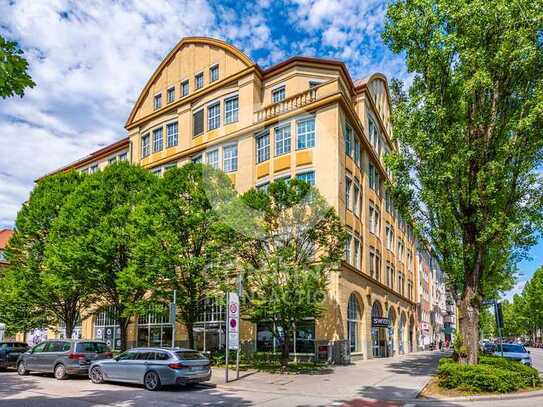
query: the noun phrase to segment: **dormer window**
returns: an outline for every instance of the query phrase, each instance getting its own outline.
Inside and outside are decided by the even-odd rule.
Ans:
[[[204,78],[203,73],[199,73],[195,75],[195,88],[198,89],[202,88],[204,85]]]
[[[282,86],[277,88],[273,90],[272,91],[272,103],[276,103],[281,101],[285,99],[286,97],[286,90],[284,85]]]
[[[160,109],[162,104],[162,100],[161,96],[162,96],[160,92],[159,94],[155,95],[154,98],[154,110]]]
[[[218,64],[211,66],[210,69],[210,82],[213,82],[218,80],[219,78],[219,68]]]

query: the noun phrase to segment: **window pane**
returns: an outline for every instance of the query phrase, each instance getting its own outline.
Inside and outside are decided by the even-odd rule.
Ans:
[[[297,174],[296,178],[298,179],[306,182],[313,186],[315,185],[315,172],[313,171],[309,171],[311,172],[300,173],[302,174]]]
[[[238,167],[237,162],[237,157],[238,153],[237,149],[237,145],[232,145],[223,148],[223,170],[226,172],[230,172],[237,171]]]
[[[199,135],[199,134],[203,133],[204,129],[204,110],[202,109],[193,114],[193,136]]]
[[[315,353],[315,320],[310,321],[301,321],[296,323],[296,353]]]
[[[171,87],[173,88],[169,88],[167,92],[168,103],[170,103],[174,101],[175,99],[175,87]]]
[[[189,93],[189,81],[187,80],[181,84],[182,94],[182,96],[187,96]]]
[[[219,168],[219,151],[217,150],[212,150],[214,151],[207,152],[206,155],[207,164],[213,167],[214,168]]]
[[[270,157],[270,141],[269,132],[256,136],[256,147],[257,163],[259,163],[268,160]]]
[[[139,327],[138,330],[138,337],[137,346],[144,347],[149,346],[149,337],[148,326],[144,326],[146,327]]]
[[[276,103],[281,101],[285,99],[286,95],[285,85],[281,87],[276,89],[272,91],[272,103]]]
[[[203,87],[204,82],[203,73],[200,73],[195,76],[195,85],[196,89],[199,89]]]
[[[225,100],[225,120],[224,118],[225,124],[236,122],[238,121],[239,111],[239,100],[238,96],[234,96],[236,97],[232,97]]]
[[[275,141],[276,153],[275,151],[276,156],[288,153],[291,151],[291,129],[290,125],[286,126],[275,128]]]
[[[157,152],[162,150],[163,148],[163,135],[162,128],[158,128],[158,129],[153,130],[153,152]]]
[[[257,352],[274,352],[274,337],[272,331],[273,327],[272,323],[257,323]]]
[[[301,120],[297,122],[297,148],[300,149],[311,148],[315,146],[315,121],[314,117],[313,118]]]
[[[211,106],[208,107],[208,129],[211,130],[218,128],[220,125],[220,103],[216,103]]]
[[[177,146],[178,142],[178,124],[176,121],[175,123],[171,123],[167,125],[167,147]]]

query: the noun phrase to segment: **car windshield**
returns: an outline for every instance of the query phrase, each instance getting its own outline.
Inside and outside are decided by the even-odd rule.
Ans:
[[[526,353],[526,351],[522,345],[503,344],[503,352],[518,353]],[[497,348],[497,349],[500,353],[501,351],[501,349],[499,345]]]
[[[178,358],[184,360],[203,360],[208,359],[200,353],[196,351],[176,351],[175,353]]]
[[[108,346],[104,343],[100,342],[79,342],[81,343],[77,343],[76,350],[76,352],[87,353],[105,353],[110,352],[110,350]]]

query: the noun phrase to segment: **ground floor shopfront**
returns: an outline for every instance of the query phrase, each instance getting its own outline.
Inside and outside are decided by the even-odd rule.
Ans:
[[[290,342],[290,352],[298,357],[310,359],[319,358],[345,364],[352,359],[365,359],[387,357],[416,351],[417,326],[414,303],[392,292],[386,287],[351,268],[345,267],[331,276],[323,315],[317,319],[309,318],[297,323]],[[187,332],[183,324],[177,323],[174,332],[166,308],[157,306],[144,315],[132,319],[127,331],[128,347],[153,346],[170,347],[174,341],[176,346],[188,346]],[[225,307],[221,300],[206,300],[202,303],[199,320],[193,327],[195,346],[198,350],[213,352],[225,348]],[[74,328],[73,338],[102,339],[115,350],[120,348],[120,328],[117,323],[117,316],[113,307],[104,307],[92,313]],[[284,338],[272,335],[275,329],[272,322],[252,323],[242,320],[240,326],[241,347],[244,351],[263,352],[279,352]],[[33,330],[27,334],[26,339],[31,345],[47,338],[65,338],[65,327]]]

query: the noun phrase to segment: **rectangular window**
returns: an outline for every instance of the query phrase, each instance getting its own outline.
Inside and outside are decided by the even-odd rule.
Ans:
[[[150,155],[150,136],[148,132],[147,134],[143,135],[141,139],[141,144],[142,158],[146,157]]]
[[[310,172],[306,172],[298,174],[296,176],[297,179],[300,180],[304,181],[308,183],[313,186],[315,185],[315,172],[313,171],[308,171]]]
[[[377,250],[375,254],[375,278],[379,281],[381,280],[380,275],[381,267],[381,263],[380,252]]]
[[[239,119],[239,96],[233,96],[225,99],[224,104],[224,123],[227,124],[237,122]]]
[[[354,183],[353,190],[353,205],[352,203],[353,213],[358,216],[359,216],[359,204],[360,188],[359,183],[357,179],[356,178]]]
[[[212,130],[218,128],[220,125],[220,102],[217,102],[212,105],[208,107],[208,130]]]
[[[90,167],[90,173],[93,174],[91,173],[96,173],[98,170],[98,165],[94,165]]]
[[[189,80],[186,80],[181,83],[181,96],[183,97],[188,95],[189,93]]]
[[[204,111],[205,110],[201,109],[193,113],[193,137],[203,133],[204,131]]]
[[[369,226],[370,232],[375,234],[379,234],[380,222],[379,215],[379,211],[377,210],[372,202],[370,202],[369,207]]]
[[[206,153],[206,160],[207,164],[214,168],[218,169],[219,167],[219,152],[217,148],[216,150],[210,151]]]
[[[354,266],[358,269],[360,269],[360,240],[359,238],[355,236],[354,239],[354,251],[353,255],[354,259]]]
[[[260,134],[256,136],[256,159],[257,163],[259,163],[268,160],[270,157],[270,142],[269,131],[265,131],[265,132]]]
[[[219,79],[219,66],[217,65],[212,65],[214,66],[210,67],[210,82],[213,82]]]
[[[344,194],[345,201],[345,205],[346,209],[351,209],[351,191],[352,181],[350,177],[346,176],[345,179],[345,196]]]
[[[374,148],[377,153],[378,151],[379,137],[378,130],[377,126],[374,120],[371,116],[368,116],[368,127],[369,139],[370,143]]]
[[[347,263],[351,264],[351,251],[352,235],[349,235],[345,243],[344,254],[344,258]]]
[[[346,122],[344,136],[345,152],[348,156],[352,156],[353,146],[353,134],[351,126],[347,123]]]
[[[269,186],[269,182],[266,182],[258,185],[256,185],[256,188],[257,190],[266,192],[267,191]]]
[[[238,148],[237,144],[233,145],[227,146],[223,148],[223,171],[228,172],[232,172],[237,171],[238,167]]]
[[[203,73],[199,73],[195,75],[195,89],[199,89],[203,87],[204,85],[204,77]]]
[[[128,157],[128,156],[126,152],[125,153],[121,153],[118,157],[119,161],[127,161]]]
[[[112,157],[108,159],[108,164],[114,164],[116,162],[117,158],[118,157]]]
[[[282,86],[273,90],[272,91],[272,103],[276,103],[281,101],[285,99],[286,97],[286,91],[285,86]]]
[[[166,125],[167,133],[167,147],[170,147],[177,146],[178,142],[178,124],[179,123],[175,122],[174,123],[170,123]]]
[[[153,130],[153,152],[157,152],[162,150],[163,148],[163,132],[162,127]]]
[[[307,119],[299,120],[297,123],[297,149],[302,149],[311,148],[315,146],[315,118],[312,117]]]
[[[375,253],[373,248],[370,248],[369,259],[369,266],[370,276],[373,278],[375,278]]]
[[[285,154],[290,153],[291,149],[291,128],[290,124],[280,127],[276,127],[274,131],[275,133],[275,155],[277,156]]]
[[[191,160],[192,163],[202,163],[203,161],[202,156],[200,153],[199,155],[192,157]]]
[[[161,94],[158,94],[154,96],[154,110],[160,109],[161,107],[162,101]]]
[[[168,103],[171,103],[175,101],[175,87],[172,87],[167,90],[167,97]]]
[[[357,136],[355,136],[354,139],[354,159],[355,163],[359,168],[361,164],[361,152],[360,147],[361,149],[360,142]]]

